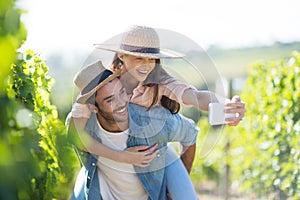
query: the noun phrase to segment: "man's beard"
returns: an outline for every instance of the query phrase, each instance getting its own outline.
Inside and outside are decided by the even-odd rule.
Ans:
[[[113,112],[106,112],[101,109],[97,104],[95,105],[98,109],[99,113],[98,115],[99,115],[103,118],[109,123],[112,124],[124,122],[128,120],[128,114],[127,112],[127,116],[126,118],[122,117],[117,117],[119,116],[117,112],[125,108],[125,106],[127,110],[128,108],[128,103],[126,103],[126,105],[122,107],[116,108],[118,109],[113,110]]]

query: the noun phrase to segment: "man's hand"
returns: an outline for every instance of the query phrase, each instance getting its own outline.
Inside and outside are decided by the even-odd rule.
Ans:
[[[226,109],[225,112],[225,113],[236,114],[237,116],[235,117],[226,119],[226,123],[231,126],[235,126],[239,124],[239,123],[243,118],[246,111],[245,107],[245,103],[241,101],[239,96],[234,96],[230,101],[225,103],[225,106],[231,107],[230,109]]]
[[[151,162],[155,157],[159,156],[159,150],[156,150],[157,144],[156,144],[150,148],[148,147],[150,146],[141,146],[131,147],[124,150],[126,151],[123,151],[121,161],[127,163],[132,164],[139,167],[145,167],[149,166]]]

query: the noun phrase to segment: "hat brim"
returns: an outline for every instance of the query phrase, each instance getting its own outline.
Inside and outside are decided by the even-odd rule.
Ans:
[[[77,98],[76,102],[78,103],[82,103],[82,104],[86,103],[87,100],[98,90],[109,82],[116,78],[120,76],[121,72],[121,69],[118,70],[109,76],[107,78],[97,85],[92,89],[88,92],[83,94],[81,92]]]
[[[159,53],[148,53],[134,52],[128,51],[121,49],[119,45],[109,44],[94,44],[95,48],[99,49],[106,50],[118,53],[129,54],[129,55],[145,57],[161,59],[160,58],[170,59],[181,58],[185,57],[184,56],[184,55],[180,53],[167,49],[162,49],[161,47]]]

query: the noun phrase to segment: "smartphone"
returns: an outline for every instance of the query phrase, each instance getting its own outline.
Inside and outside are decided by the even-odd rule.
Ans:
[[[224,112],[225,109],[230,107],[225,107],[224,104],[220,103],[210,103],[209,106],[208,116],[209,120],[209,124],[214,125],[218,125],[225,124],[225,119],[230,118],[236,117],[236,115],[234,114],[229,114]]]

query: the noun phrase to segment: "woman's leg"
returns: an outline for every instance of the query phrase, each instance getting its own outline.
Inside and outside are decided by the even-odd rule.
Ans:
[[[165,175],[167,187],[172,200],[181,200],[183,199],[194,200],[198,199],[197,195],[191,181],[188,173],[182,162],[178,157],[176,154],[175,150],[171,148],[168,148],[166,156],[166,163],[167,165],[165,171]]]

